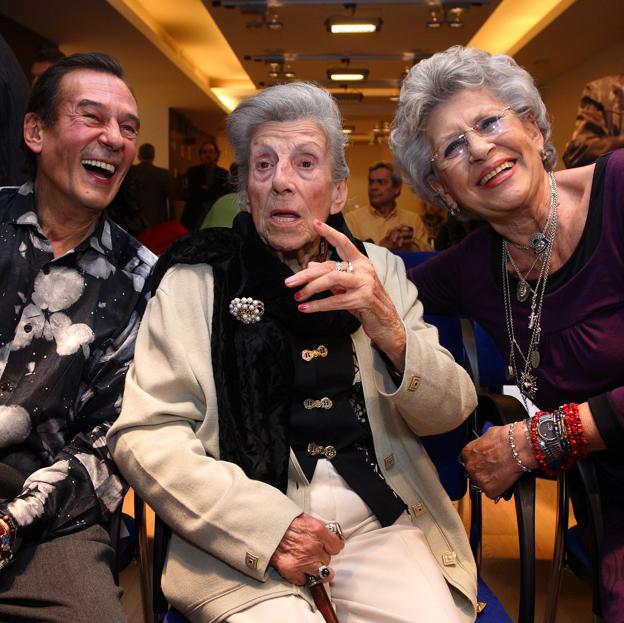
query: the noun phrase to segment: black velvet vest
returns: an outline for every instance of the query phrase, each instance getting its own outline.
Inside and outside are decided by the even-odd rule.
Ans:
[[[291,395],[290,434],[291,445],[308,480],[312,480],[318,459],[325,458],[331,460],[337,471],[347,483],[366,503],[383,526],[391,525],[405,509],[405,505],[383,479],[376,461],[371,430],[364,409],[360,417],[356,417],[354,402],[359,398],[355,395],[358,386],[354,386],[355,369],[353,348],[350,336],[289,335],[294,367],[293,391]]]

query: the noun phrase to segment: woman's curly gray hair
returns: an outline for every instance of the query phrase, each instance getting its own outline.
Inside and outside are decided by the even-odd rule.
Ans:
[[[510,106],[519,115],[532,114],[544,138],[545,165],[550,168],[554,167],[557,158],[555,149],[551,141],[551,127],[546,108],[530,74],[522,68],[508,55],[492,55],[479,49],[459,46],[454,46],[416,64],[403,81],[398,105],[390,136],[390,146],[409,186],[426,202],[433,203],[440,201],[427,182],[427,178],[432,172],[431,162],[432,150],[427,130],[428,119],[435,107],[465,89],[480,89],[487,90],[502,102]]]
[[[228,139],[235,152],[235,158],[238,165],[238,191],[245,194],[248,180],[251,139],[260,126],[269,122],[282,122],[302,120],[310,120],[316,123],[325,135],[332,160],[332,180],[336,182],[347,180],[349,173],[344,152],[346,141],[342,128],[342,118],[336,102],[329,92],[313,83],[303,82],[294,82],[270,87],[243,101],[229,116],[227,122],[227,133]]]

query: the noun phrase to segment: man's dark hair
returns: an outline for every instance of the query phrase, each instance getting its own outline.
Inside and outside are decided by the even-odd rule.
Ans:
[[[102,53],[79,53],[61,58],[43,74],[32,88],[25,113],[35,113],[41,120],[45,128],[53,126],[58,117],[58,108],[62,97],[61,82],[64,77],[74,71],[81,70],[91,70],[110,74],[122,80],[131,91],[126,77],[121,66],[112,56]],[[28,174],[33,180],[36,172],[36,155],[24,145],[26,152]]]
[[[371,165],[368,170],[369,174],[374,171],[381,169],[387,169],[390,173],[392,185],[395,187],[401,186],[402,182],[402,178],[396,170],[394,165],[390,162],[386,161],[378,161]]]
[[[153,145],[149,143],[145,143],[139,146],[138,152],[138,156],[139,160],[154,160],[155,156],[155,149]]]

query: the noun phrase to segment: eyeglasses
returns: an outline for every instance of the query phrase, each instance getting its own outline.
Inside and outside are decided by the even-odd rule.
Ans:
[[[470,132],[475,132],[478,136],[491,138],[503,132],[509,127],[506,117],[507,113],[514,111],[511,107],[506,107],[499,114],[489,115],[479,120],[472,126],[468,128],[461,134],[454,138],[436,153],[432,156],[431,161],[436,162],[438,167],[443,170],[447,168],[468,154],[470,148],[467,136]]]

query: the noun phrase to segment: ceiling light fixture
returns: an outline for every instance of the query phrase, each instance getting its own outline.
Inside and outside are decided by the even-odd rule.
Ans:
[[[343,17],[329,17],[325,22],[326,27],[328,31],[333,34],[365,34],[379,31],[383,23],[382,18],[365,18]]]
[[[269,18],[266,22],[266,26],[270,29],[276,31],[283,29],[283,23],[279,19],[278,15],[274,13]]]
[[[268,77],[273,79],[277,79],[279,76],[281,72],[281,67],[279,63],[276,63],[272,62],[270,63],[269,64],[269,68]]]
[[[447,22],[450,28],[462,28],[464,25],[462,18],[464,11],[464,9],[460,7],[455,7],[447,10]]]
[[[343,82],[360,81],[364,80],[368,77],[369,71],[368,69],[355,69],[348,67],[341,68],[331,68],[327,70],[327,75],[330,80],[335,81]]]
[[[440,28],[442,24],[442,20],[440,14],[437,10],[432,10],[430,14],[430,20],[426,22],[427,27],[434,29],[436,28]]]

